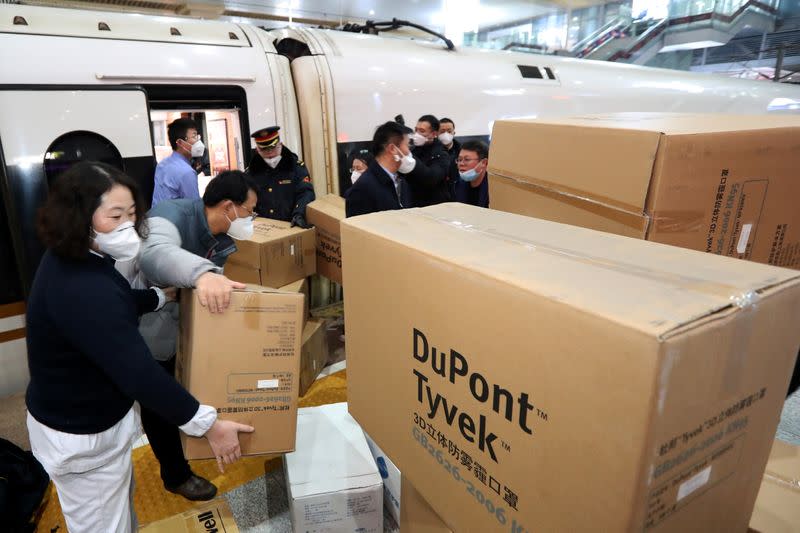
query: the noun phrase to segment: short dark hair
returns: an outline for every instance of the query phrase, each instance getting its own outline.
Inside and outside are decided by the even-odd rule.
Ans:
[[[373,156],[370,150],[364,149],[358,149],[352,151],[349,156],[348,159],[350,167],[352,167],[352,165],[355,160],[359,160],[363,162],[367,165],[373,160]]]
[[[433,131],[438,131],[440,124],[440,122],[435,116],[427,114],[429,115],[424,115],[419,118],[418,122],[425,122],[429,123]]]
[[[104,163],[93,161],[84,161],[74,165],[56,179],[50,190],[45,205],[38,211],[37,230],[42,243],[59,256],[72,259],[82,260],[87,257],[93,238],[92,219],[95,212],[102,202],[103,195],[116,185],[128,187],[135,203],[135,229],[142,239],[147,236],[146,209],[139,187],[136,181],[117,168]]]
[[[481,141],[471,140],[472,141],[467,141],[461,144],[461,150],[473,151],[473,152],[477,153],[480,159],[488,158],[489,153],[489,149],[486,143]]]
[[[373,156],[378,156],[384,152],[389,145],[394,144],[400,144],[405,135],[412,133],[411,129],[394,121],[390,121],[381,125],[377,128],[373,137],[372,152]]]
[[[257,186],[250,176],[243,172],[238,170],[228,170],[220,173],[209,182],[205,190],[203,197],[203,202],[205,206],[211,207],[216,205],[225,200],[230,200],[236,204],[242,204],[247,200],[248,192],[251,190],[257,194]]]
[[[190,129],[194,129],[199,132],[198,124],[194,120],[186,118],[179,118],[170,123],[167,129],[169,142],[173,150],[177,150],[177,141],[180,139],[185,139]]]
[[[455,129],[455,124],[452,119],[448,118],[444,117],[446,118],[441,118],[439,122],[440,122],[440,127],[442,123],[447,123],[452,124],[454,129]]]

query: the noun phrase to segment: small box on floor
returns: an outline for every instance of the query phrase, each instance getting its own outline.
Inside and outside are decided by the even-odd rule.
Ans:
[[[345,217],[345,199],[337,195],[329,194],[310,203],[307,207],[306,214],[308,222],[314,225],[316,229],[317,263],[317,272],[321,275],[340,284],[342,283],[342,270],[340,224]]]
[[[219,498],[199,505],[180,514],[161,520],[147,524],[138,530],[142,533],[206,533],[218,531],[228,533],[238,533],[239,529],[236,524],[229,506],[224,498]]]
[[[329,356],[328,350],[327,333],[325,326],[325,321],[321,319],[310,319],[305,325],[303,331],[300,373],[300,390],[299,395],[303,397],[324,368]]]
[[[181,299],[180,332],[175,378],[202,403],[216,407],[219,417],[255,426],[255,432],[239,434],[243,456],[290,451],[294,449],[299,378],[299,370],[303,317],[303,294],[282,292],[262,287],[250,287],[232,292],[230,306],[225,312],[213,314],[200,304],[195,292],[186,290]],[[206,439],[189,437],[181,433],[186,459],[211,458],[213,454]]]
[[[797,533],[800,529],[800,447],[775,439],[750,523],[750,528],[763,533]]]
[[[307,277],[316,272],[316,236],[314,228],[306,229],[294,227],[288,222],[262,218],[254,220],[254,233],[250,240],[236,240],[238,250],[229,257],[224,270],[229,278],[246,283],[252,283],[268,287],[278,288]]]
[[[284,456],[284,463],[291,516],[294,531],[335,531],[343,533],[383,533],[383,506],[381,478],[374,463],[361,429],[348,413],[346,402],[299,409],[297,419],[297,450]]]
[[[782,407],[800,341],[800,272],[450,202],[431,207],[374,213],[341,222],[346,287],[348,401],[351,413],[442,519],[455,531],[620,531],[729,533],[747,528]]]
[[[400,510],[400,533],[453,533],[452,531],[437,513],[432,509],[428,503],[406,478],[402,478],[402,500]]]

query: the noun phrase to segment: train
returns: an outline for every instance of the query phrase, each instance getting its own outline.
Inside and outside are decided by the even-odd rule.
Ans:
[[[251,131],[279,124],[284,144],[302,157],[310,171],[317,195],[344,193],[350,182],[347,153],[368,146],[377,125],[401,115],[411,122],[426,113],[454,120],[457,139],[489,139],[494,120],[637,111],[703,112],[749,114],[800,113],[800,87],[557,56],[451,46],[445,39],[412,38],[384,33],[293,27],[269,29],[241,23],[9,4],[0,5],[0,179],[0,279],[0,396],[23,390],[27,381],[24,320],[25,298],[43,250],[35,234],[35,217],[52,182],[73,163],[89,158],[114,164],[139,181],[146,195],[152,194],[155,163],[169,152],[165,126],[172,118],[186,114],[201,119],[203,137],[209,151],[210,174],[229,168],[245,168],[252,154]]]

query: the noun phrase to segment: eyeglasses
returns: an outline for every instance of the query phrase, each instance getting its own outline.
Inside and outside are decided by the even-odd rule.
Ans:
[[[247,210],[247,217],[239,217],[242,218],[251,218],[249,219],[254,220],[259,216],[253,210]],[[234,204],[234,209],[237,216],[238,218],[238,212],[235,205]],[[243,206],[240,206],[244,209],[247,209]]]
[[[466,163],[468,163],[472,161],[479,161],[479,159],[475,158],[457,158],[456,161],[457,164]]]

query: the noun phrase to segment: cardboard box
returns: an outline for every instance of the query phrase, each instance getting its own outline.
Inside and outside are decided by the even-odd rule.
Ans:
[[[303,314],[304,326],[310,314],[309,308],[310,296],[308,277],[278,288],[280,291],[300,293],[304,295],[304,309]]]
[[[308,222],[314,225],[316,229],[316,236],[317,272],[321,275],[340,284],[342,283],[342,270],[340,224],[341,220],[345,219],[345,199],[337,195],[329,194],[310,203],[306,209],[306,215]]]
[[[218,531],[229,533],[238,533],[239,529],[236,524],[229,506],[224,498],[218,498],[199,505],[180,514],[148,524],[138,530],[142,533],[206,533]]]
[[[224,273],[229,279],[243,283],[255,285],[260,285],[260,269],[257,269],[232,263],[227,263],[224,269]],[[288,292],[295,292],[303,294],[305,298],[303,315],[304,319],[304,326],[309,314],[309,309],[310,295],[308,278],[304,278],[278,288],[278,290]]]
[[[345,268],[349,407],[354,417],[454,531],[632,531],[729,532],[746,530],[776,428],[800,338],[800,272],[726,258],[461,204],[443,204],[429,208],[376,213],[342,222]]]
[[[775,439],[750,523],[752,529],[765,533],[795,533],[800,531],[800,447]]]
[[[287,222],[263,218],[257,218],[254,223],[254,236],[248,240],[236,240],[238,250],[229,257],[225,267],[225,273],[234,280],[236,275],[249,280],[247,282],[275,288],[283,286],[310,276],[316,272],[315,248],[316,240],[314,228],[306,229],[293,227]]]
[[[384,499],[384,505],[397,524],[401,524],[401,515],[400,517],[402,491],[401,490],[401,473],[391,460],[370,437],[365,431],[365,437],[371,453],[383,481]]]
[[[179,345],[176,366],[176,379],[202,403],[218,408],[219,417],[255,426],[255,433],[239,435],[243,455],[254,455],[294,450],[302,331],[303,295],[259,287],[232,292],[230,307],[223,313],[213,314],[200,305],[195,292],[186,291],[181,300]],[[185,456],[189,459],[211,458],[213,454],[206,439],[189,437],[181,433]]]
[[[328,350],[327,333],[324,320],[318,319],[311,319],[305,325],[303,331],[300,371],[300,396],[304,396],[317,377],[324,368],[329,356]]]
[[[403,477],[402,482],[402,492],[403,498],[401,508],[400,533],[452,533],[452,531],[436,513],[407,479]]]
[[[284,456],[284,461],[290,509],[294,531],[325,531],[369,533],[383,533],[382,483],[361,429],[348,413],[346,402],[298,410],[297,450]]]
[[[489,169],[491,208],[696,250],[800,269],[800,212],[795,203],[800,194],[800,181],[797,177],[800,166],[800,117],[768,115],[755,116],[648,113],[624,113],[599,116],[537,120],[502,120],[494,123]]]

